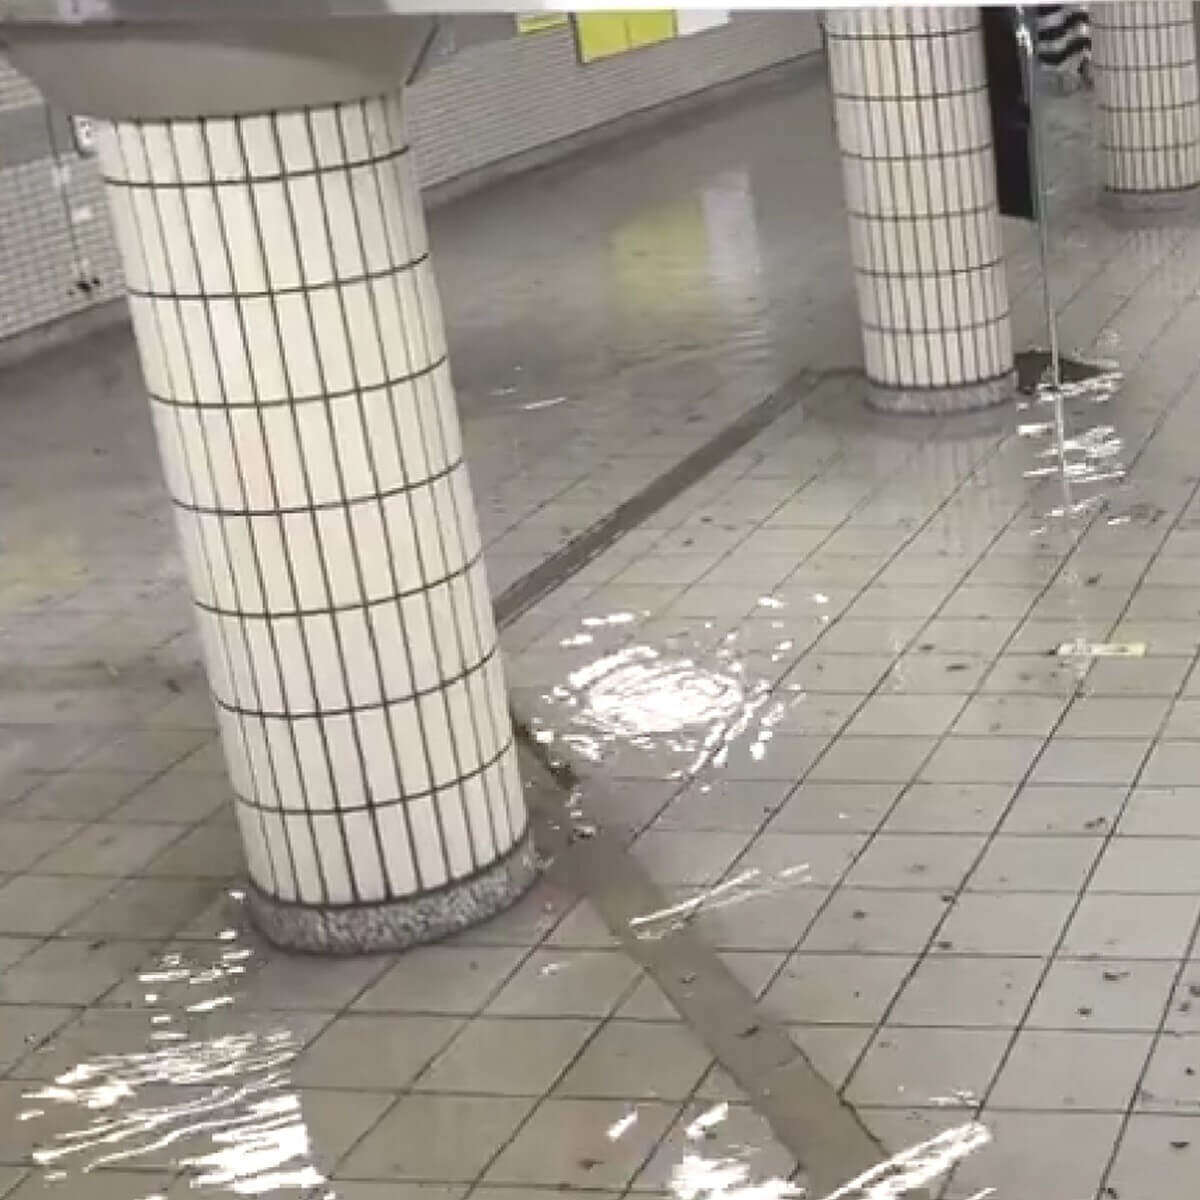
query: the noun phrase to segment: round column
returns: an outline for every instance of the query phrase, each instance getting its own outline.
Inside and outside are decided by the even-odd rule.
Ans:
[[[494,914],[525,890],[534,867],[473,500],[469,486],[420,198],[397,94],[281,111],[194,119],[118,120],[100,125],[100,152],[155,429],[187,564],[251,879],[251,910],[266,936],[285,946],[332,953],[388,949],[435,938]]]
[[[943,413],[983,408],[1009,398],[1014,382],[1012,346],[980,21],[977,8],[831,9],[827,15],[828,50],[870,404],[894,412]]]
[[[1179,207],[1193,202],[1200,184],[1200,90],[1197,73],[1193,5],[1185,0],[1154,0],[1150,2],[1097,4],[1092,7],[1095,76],[1100,118],[1104,197],[1116,207],[1136,209]]]

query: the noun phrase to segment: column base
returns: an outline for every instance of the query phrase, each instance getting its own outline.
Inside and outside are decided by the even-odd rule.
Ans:
[[[1157,191],[1127,191],[1104,188],[1101,195],[1102,206],[1112,211],[1127,213],[1150,212],[1175,212],[1200,206],[1200,183],[1187,188]]]
[[[475,925],[503,911],[520,898],[536,879],[537,871],[531,829],[506,856],[466,879],[458,880],[435,891],[393,901],[349,907],[323,908],[281,901],[250,885],[247,896],[250,916],[258,930],[272,943],[284,949],[327,955],[349,955],[401,950],[436,940]]]
[[[868,380],[866,401],[869,407],[882,412],[897,414],[926,415],[942,415],[976,411],[996,406],[1006,401],[1013,395],[1016,384],[1016,371],[1010,371],[996,379],[942,388],[916,388],[894,387]]]

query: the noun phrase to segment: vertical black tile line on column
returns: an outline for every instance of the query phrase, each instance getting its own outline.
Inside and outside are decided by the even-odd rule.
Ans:
[[[525,830],[513,830],[513,813],[525,809],[522,795],[511,796],[512,783],[511,772],[505,771],[502,764],[498,773],[499,786],[505,799],[506,819],[510,827],[509,833],[514,845],[524,836]],[[480,625],[478,608],[487,601],[486,590],[484,596],[477,596],[475,588],[484,586],[485,576],[483,572],[476,572],[474,579],[470,581],[470,593],[472,601],[472,618],[478,635],[486,632]],[[421,339],[424,344],[427,358],[430,351],[430,342],[423,299],[418,293],[417,313],[421,329]],[[490,712],[496,707],[496,699],[492,694],[488,672],[483,672],[480,678]],[[399,217],[406,241],[411,249],[413,231],[409,226],[407,207],[402,205]],[[460,542],[465,546],[462,521],[464,516],[457,510],[457,498],[454,498],[456,529]],[[396,132],[391,130],[391,108],[385,105],[383,112],[384,122],[393,141],[397,137]],[[507,729],[496,729],[496,745],[503,745],[510,735]],[[496,817],[491,796],[486,801],[494,830]],[[424,424],[418,407],[415,417],[424,441]],[[404,190],[398,180],[398,193],[403,196]],[[455,605],[456,626],[461,634]],[[436,497],[431,496],[431,501],[436,509]],[[469,485],[469,472],[464,476]],[[493,634],[489,640],[494,640],[497,635]],[[427,231],[423,236],[427,242]]]
[[[304,494],[309,507],[308,520],[328,602],[332,605],[334,593],[330,571],[315,510],[313,484],[295,406],[288,407],[302,477]],[[256,244],[265,275],[269,281],[270,269],[262,232],[262,220],[249,168],[249,160],[241,117],[236,115],[232,120],[239,153],[246,170],[246,185]],[[314,675],[312,685],[316,715],[313,720],[321,744],[325,768],[336,813],[340,806],[340,791],[323,718],[319,715],[321,705]],[[295,391],[277,303],[273,298],[269,305],[280,356],[281,369],[289,398],[295,399]],[[361,903],[362,897],[346,830],[340,816],[335,822],[339,830],[353,903]],[[309,301],[306,295],[305,302],[310,315],[309,327],[314,359],[318,365],[319,386],[324,389],[326,384],[319,346],[311,320]],[[342,668],[343,686],[349,702],[351,692],[345,676],[344,656],[335,626],[335,642]],[[294,213],[289,205],[288,216],[299,259],[299,244]],[[365,770],[356,727],[351,723],[354,734],[365,786]],[[283,541],[285,553],[289,558],[289,571],[293,570],[285,527]],[[291,199],[285,182],[283,188],[285,197]],[[274,128],[274,116],[266,118]],[[320,844],[314,846],[319,857]]]
[[[286,177],[286,164],[276,118],[272,116],[270,123],[272,142],[284,178],[283,197],[296,248],[298,273],[305,290],[303,298],[307,327],[312,343],[318,382],[324,396],[322,407],[325,428],[330,439],[330,459],[334,465],[337,493],[342,505],[340,514],[351,551],[358,594],[363,604],[363,613],[385,715],[385,722],[399,786],[403,786],[391,722],[387,719],[386,694],[375,630],[366,611],[367,589],[357,532],[349,510],[347,492],[322,347],[313,310],[307,267],[301,245],[293,195]],[[316,168],[315,176],[334,292],[337,296],[347,359],[350,365],[351,383],[365,437],[367,428],[363,411],[361,382],[347,320],[337,257],[330,233],[324,183],[326,172],[338,169],[322,164],[312,130],[312,109],[307,106],[302,110],[308,152]],[[349,717],[364,797],[373,802],[371,778],[367,765],[345,653],[342,631],[334,618],[331,623],[341,671],[342,683],[350,710]],[[383,893],[379,900],[397,899],[393,885],[373,803],[367,803]],[[389,564],[394,590],[398,591],[387,528],[380,505],[381,523],[388,546]],[[368,460],[375,494],[379,492],[374,456],[368,450]],[[414,841],[412,845],[414,877],[423,884]],[[261,219],[256,208],[256,228],[262,245]],[[301,460],[305,458],[304,444],[296,431]],[[344,840],[349,840],[340,816]],[[330,580],[327,584],[332,602],[332,584]],[[354,859],[350,859],[351,876],[354,872]],[[335,785],[335,795],[340,802],[340,791]]]
[[[231,411],[225,403],[230,399],[223,362],[219,353],[209,301],[201,299],[224,414],[225,422],[235,466],[243,509],[249,509],[249,492],[233,427]],[[216,187],[206,121],[200,120],[197,125],[200,143],[204,148],[206,170],[210,181],[206,188],[211,192],[225,267],[233,289],[235,281],[232,253]],[[243,517],[252,554],[257,585],[265,607],[268,591],[259,551],[254,519],[248,515]],[[237,314],[243,352],[246,358],[252,398],[258,399],[257,375],[253,368],[253,351],[244,324],[241,303],[235,299],[232,306]],[[188,201],[190,189],[181,188],[181,202],[199,286],[203,292],[203,272]],[[281,663],[273,624],[264,612],[264,623],[270,643],[281,696],[288,707],[289,685]],[[284,809],[284,797],[279,786],[274,747],[267,731],[267,722],[260,712],[259,716],[265,752],[271,767],[278,809]],[[309,809],[307,787],[294,728],[289,721],[288,732],[304,807]],[[229,552],[229,543],[225,534],[227,517],[215,516],[212,520],[222,531],[234,592],[234,603],[240,610],[243,606],[233,559]],[[290,834],[280,810],[279,820],[284,843],[288,850],[296,898],[300,897],[299,878]],[[318,864],[318,874],[325,903],[330,899],[328,883],[320,857],[314,820],[309,815],[308,826]],[[170,146],[177,177],[182,178],[174,124],[169,122],[165,126],[165,136]],[[279,492],[271,455],[268,451],[265,456],[269,488],[273,502],[279,508]],[[315,677],[306,637],[301,629],[302,642],[311,687],[315,695]],[[257,815],[266,854],[272,859],[271,842],[266,833],[266,819],[261,811]],[[257,427],[265,449],[268,444],[261,410],[256,409]],[[282,519],[277,517],[281,544],[287,546]],[[255,704],[261,711],[263,704],[255,677]],[[299,591],[292,571],[291,586],[298,606]],[[191,515],[200,531],[204,517],[196,513]],[[254,677],[254,663],[247,646],[247,659]],[[213,620],[219,629],[223,629],[224,621],[214,615]],[[195,408],[198,426],[202,420],[202,410]],[[210,484],[213,495],[217,495],[214,476]],[[197,403],[201,399],[193,385],[193,396]],[[236,717],[239,722],[245,721],[245,716],[239,712]],[[248,177],[248,162],[242,157]],[[207,185],[201,184],[198,189],[203,191]],[[247,750],[248,762],[253,760]]]
[[[463,788],[464,766],[453,721],[447,690],[449,672],[443,659],[433,618],[432,602],[429,595],[430,579],[422,561],[421,573],[426,586],[422,594],[429,615],[431,644],[433,648],[441,685],[438,696],[445,718],[457,779],[455,785],[471,855],[471,870],[477,870],[488,861],[476,845]],[[348,197],[352,211],[357,247],[366,271],[366,249],[353,177],[350,171],[343,167]],[[352,372],[358,392],[357,399],[368,461],[377,495],[380,490],[374,452],[366,435],[367,423],[358,369],[352,357]],[[383,336],[374,290],[368,284],[366,291],[371,312],[373,330],[379,349],[381,364],[386,364]],[[334,118],[342,160],[348,160],[347,147],[342,119],[344,106],[334,108]],[[394,591],[400,592],[399,579],[390,539],[386,539],[388,568]],[[348,349],[351,345],[349,323],[343,292],[339,286],[338,291],[339,312]],[[336,264],[335,254],[327,204],[322,204],[323,225],[331,260]],[[368,622],[381,693],[386,698],[377,642],[373,630]],[[449,789],[436,787],[436,781],[430,780],[435,785],[432,802],[435,810],[439,807],[439,800]],[[312,132],[310,111],[305,113],[310,143],[315,144]],[[368,136],[365,108],[360,101],[364,137]],[[324,177],[318,174],[318,187],[324,200]],[[381,503],[379,509],[381,524],[386,533],[387,526]],[[432,483],[427,481],[425,487],[433,504]],[[380,853],[386,873],[386,860],[380,839]],[[390,741],[394,759],[397,753],[394,738]],[[443,565],[448,567],[443,541],[442,546]],[[449,866],[447,853],[448,878],[454,878]],[[415,381],[412,385],[414,397],[418,394]],[[411,507],[411,493],[406,493],[406,500]],[[408,272],[415,273],[420,267],[411,267]],[[426,469],[431,464],[426,452]],[[418,557],[420,557],[419,539],[417,541]],[[481,752],[477,760],[484,761]],[[426,353],[426,362],[432,358]],[[390,721],[387,726],[391,737]],[[376,837],[380,833],[376,824]]]
[[[169,357],[158,306],[161,301],[148,301],[158,341],[160,358],[170,386],[177,399],[181,398],[182,391],[177,380],[176,369]],[[184,435],[181,413],[186,406],[181,403],[172,412],[189,486],[194,497],[196,476],[188,439]],[[143,270],[148,281],[150,277],[149,261],[142,224],[131,205],[131,229],[136,233]],[[235,695],[241,695],[224,626],[218,628],[218,637],[225,657],[229,683]],[[245,718],[238,716],[238,721],[252,785],[261,802],[261,791],[249,745]],[[197,524],[196,537],[201,548],[212,594],[218,594],[215,574],[203,530]],[[232,573],[232,557],[225,528],[222,523],[219,527],[225,555],[230,567],[230,585],[239,608],[241,604],[237,582]],[[119,152],[125,176],[130,177],[129,163],[122,137],[122,127],[114,122],[112,129],[113,143]],[[126,128],[135,132],[146,163],[147,176],[151,174],[141,124],[137,121]],[[205,466],[211,490],[215,491],[215,477],[206,440],[201,438],[205,453]],[[275,886],[279,888],[280,868],[270,853],[268,843],[268,861]],[[188,372],[194,399],[196,394],[194,366],[190,350],[186,350]],[[245,656],[250,659],[249,641],[243,616],[239,624]],[[273,761],[269,759],[268,764],[275,792],[278,797],[278,780]],[[153,203],[161,240],[161,221],[152,187],[148,191]],[[176,315],[179,322],[181,339],[186,349],[182,320],[176,304]],[[163,245],[164,263],[170,263]],[[165,448],[162,452],[165,466],[167,455]],[[261,696],[255,696],[256,705],[261,703]],[[292,868],[294,885],[296,876],[293,863]]]

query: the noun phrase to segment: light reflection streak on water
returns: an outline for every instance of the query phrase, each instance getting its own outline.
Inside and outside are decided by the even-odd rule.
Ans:
[[[794,690],[784,703],[768,679],[750,677],[738,646],[740,630],[732,630],[722,638],[708,666],[695,655],[668,656],[652,646],[636,642],[598,654],[596,659],[570,673],[564,683],[551,687],[544,699],[566,711],[567,719],[556,728],[542,724],[532,734],[543,746],[559,742],[590,762],[600,762],[613,747],[628,746],[649,753],[665,751],[681,756],[681,765],[668,776],[674,779],[690,777],[706,766],[719,769],[728,765],[730,749],[751,730],[747,753],[758,762],[765,757],[774,729],[789,707],[806,699]],[[793,655],[797,644],[782,620],[769,623],[778,633],[764,653],[774,663]],[[582,618],[580,625],[584,630],[616,630],[637,620],[630,612]],[[589,633],[560,639],[563,648],[582,648]],[[786,607],[785,601],[765,596],[758,601],[760,608]]]
[[[639,939],[658,940],[682,928],[702,910],[710,911],[743,903],[768,895],[773,895],[786,888],[800,886],[812,882],[809,865],[805,863],[785,868],[763,879],[760,868],[749,868],[730,879],[676,904],[630,918],[629,925]]]
[[[41,1106],[23,1112],[18,1119],[34,1121],[75,1109],[80,1113],[79,1128],[60,1130],[37,1146],[31,1156],[47,1181],[53,1176],[69,1178],[71,1169],[83,1174],[113,1165],[169,1165],[189,1173],[192,1187],[242,1195],[264,1195],[282,1188],[314,1188],[326,1182],[312,1160],[309,1136],[299,1097],[291,1086],[289,1067],[302,1045],[287,1027],[205,1034],[206,1016],[235,1005],[235,997],[226,991],[230,981],[245,972],[249,949],[225,949],[217,962],[191,964],[180,954],[167,955],[139,977],[139,982],[183,994],[177,1008],[147,1014],[147,1049],[140,1052],[98,1055],[72,1066],[46,1085],[31,1088],[24,1098]],[[151,1004],[159,1001],[160,992],[148,992]],[[198,989],[210,989],[213,994],[197,996]]]
[[[991,1134],[987,1127],[977,1122],[970,1122],[945,1131],[931,1139],[913,1146],[881,1162],[826,1196],[823,1200],[895,1200],[914,1190],[924,1187],[944,1175],[960,1161],[992,1141]]]

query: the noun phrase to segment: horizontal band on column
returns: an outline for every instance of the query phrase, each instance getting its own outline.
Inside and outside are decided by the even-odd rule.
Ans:
[[[895,102],[906,102],[915,103],[940,100],[961,99],[976,96],[988,90],[985,84],[964,89],[949,91],[938,91],[932,90],[914,94],[889,92],[865,94],[836,91],[831,94],[835,100],[874,104],[889,104]]]
[[[451,685],[464,682],[474,675],[481,673],[498,655],[498,647],[494,646],[473,664],[452,675],[443,676],[435,686],[415,689],[403,695],[355,705],[346,705],[333,708],[297,711],[258,710],[229,703],[212,692],[213,703],[232,716],[254,720],[289,722],[353,716],[360,713],[374,712],[429,697],[442,695]]]
[[[299,396],[291,396],[267,400],[223,401],[207,403],[181,400],[152,392],[147,393],[150,401],[164,406],[188,410],[256,409],[292,406],[343,399],[361,395],[366,392],[384,390],[402,386],[434,373],[448,363],[448,356],[443,354],[431,364],[401,376],[383,379],[375,383],[364,383],[351,388]]]
[[[459,579],[466,579],[484,560],[484,553],[481,549],[461,569],[425,582],[421,586],[401,590],[379,598],[323,607],[288,610],[251,611],[243,609],[230,609],[193,599],[193,607],[209,615],[236,620],[267,621],[311,618],[357,612],[368,612],[372,609],[421,595]]]
[[[858,42],[869,41],[894,43],[899,42],[918,41],[923,39],[934,40],[945,40],[968,37],[982,29],[979,24],[944,30],[905,30],[892,33],[862,33],[844,34],[826,30],[826,40],[853,44]]]
[[[981,144],[950,150],[940,150],[935,154],[929,154],[915,160],[911,154],[888,154],[882,153],[868,155],[845,149],[840,149],[841,158],[864,163],[889,162],[910,163],[914,161],[935,161],[941,162],[958,158],[991,154],[993,147],[992,141]]]
[[[537,879],[537,866],[529,825],[510,851],[495,862],[432,890],[396,900],[339,905],[312,905],[273,898],[251,883],[248,895],[250,913],[256,927],[270,942],[289,949],[330,954],[358,954],[399,950],[440,939],[481,922],[511,906]]]
[[[373,800],[365,804],[339,805],[329,808],[317,808],[290,806],[272,806],[249,798],[235,792],[235,802],[254,811],[276,816],[305,818],[360,814],[436,798],[440,794],[480,777],[497,766],[515,745],[515,740],[511,735],[503,746],[486,761],[443,784],[383,800]]]
[[[1188,111],[1194,111],[1197,107],[1197,98],[1169,103],[1154,101],[1141,106],[1133,105],[1117,105],[1106,103],[1100,103],[1100,110],[1106,113],[1132,115],[1139,117],[1161,113]],[[1189,142],[1184,144],[1190,145],[1195,143]]]
[[[958,385],[928,386],[884,383],[868,379],[867,403],[870,408],[897,414],[916,413],[934,415],[950,415],[993,407],[1008,400],[1016,387],[1016,371],[1009,371],[991,379]]]
[[[920,337],[934,335],[952,335],[958,333],[969,333],[991,328],[1008,320],[1010,316],[1010,310],[1006,308],[1003,312],[979,321],[949,325],[941,324],[926,328],[916,328],[905,326],[884,326],[862,321],[861,326],[864,331],[890,336],[897,335]]]
[[[1200,205],[1200,182],[1186,187],[1149,189],[1143,190],[1105,187],[1101,194],[1101,206],[1121,211],[1162,211],[1167,212],[1190,207],[1194,204]]]
[[[1178,72],[1187,68],[1195,60],[1191,58],[1165,62],[1160,61],[1143,64],[1132,64],[1122,61],[1107,62],[1093,55],[1093,65],[1113,74],[1141,75],[1147,72],[1163,71]]]
[[[1004,259],[997,259],[975,265],[956,268],[936,269],[918,272],[907,272],[899,270],[876,270],[855,264],[853,269],[855,275],[882,280],[922,281],[971,275],[1004,266]]]
[[[1157,16],[1147,23],[1134,25],[1112,23],[1098,12],[1092,16],[1093,28],[1111,32],[1133,33],[1143,38],[1150,32],[1167,29],[1187,30],[1190,34],[1193,27],[1192,21],[1183,19],[1161,19]]]
[[[225,187],[245,188],[248,184],[285,182],[292,179],[302,179],[382,165],[400,158],[409,153],[410,145],[406,144],[385,154],[330,165],[258,176],[252,175],[233,177],[209,178],[192,181],[175,180],[167,181],[136,181],[103,176],[103,182],[109,186],[134,190],[169,190],[209,189]],[[171,121],[160,122],[170,128]],[[145,123],[137,122],[138,127]]]
[[[429,261],[431,255],[426,251],[415,258],[387,268],[347,277],[340,277],[318,283],[306,283],[254,291],[204,292],[151,292],[127,286],[126,291],[131,297],[159,301],[228,301],[272,299],[279,296],[304,295],[346,287],[377,282],[413,270]]]
[[[274,507],[265,509],[226,508],[193,504],[171,497],[174,507],[194,514],[226,518],[269,518],[279,516],[293,516],[324,511],[335,511],[364,504],[375,503],[419,490],[449,477],[461,468],[465,468],[465,459],[460,458],[445,468],[431,475],[387,489],[361,496],[340,498],[335,500],[314,502],[310,504]]]
[[[886,214],[847,209],[847,216],[861,221],[894,224],[909,222],[919,222],[925,224],[945,222],[957,218],[979,217],[993,214],[995,210],[990,204],[971,208],[942,211],[932,215],[925,213],[897,214]],[[913,158],[912,162],[936,161],[936,155],[927,159]]]

